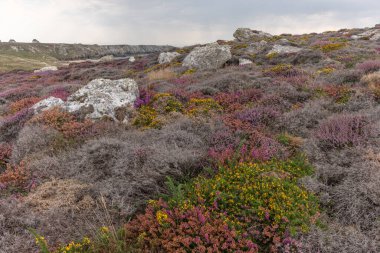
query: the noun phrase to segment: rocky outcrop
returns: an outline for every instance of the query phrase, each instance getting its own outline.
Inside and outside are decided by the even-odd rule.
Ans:
[[[128,123],[127,110],[132,107],[139,94],[138,85],[133,79],[122,79],[113,81],[106,79],[95,79],[85,86],[70,96],[64,106],[65,109],[70,112],[80,112],[86,114],[86,118],[97,119],[107,117],[119,122]]]
[[[47,66],[49,67],[44,67],[38,70],[35,70],[34,73],[38,73],[47,72],[56,71],[59,69],[55,66]]]
[[[254,30],[252,30],[248,28],[239,28],[234,32],[233,36],[239,41],[242,42],[246,42],[254,40],[261,40],[265,38],[271,38],[272,36],[271,34],[260,31]]]
[[[268,42],[267,42],[264,40],[263,40],[259,42],[254,42],[250,44],[248,48],[245,49],[246,53],[251,54],[256,54],[261,52],[265,50],[268,46]]]
[[[216,69],[222,67],[226,62],[232,58],[232,55],[230,50],[230,46],[224,45],[220,45],[216,43],[212,43],[205,46],[197,47],[192,50],[185,58],[183,61],[183,66],[186,67],[201,69],[203,70],[208,69]]]
[[[70,96],[68,98],[66,102],[58,98],[50,97],[39,102],[32,107],[35,113],[38,113],[58,106],[67,111],[71,112],[84,114],[86,118],[94,119],[109,118],[119,122],[128,123],[127,111],[132,107],[133,107],[134,103],[139,95],[138,85],[134,80],[130,79],[111,80],[107,79],[95,79],[79,90]]]
[[[270,51],[269,50],[268,54],[283,54],[296,53],[301,51],[304,49],[292,46],[274,45]]]
[[[169,63],[178,56],[180,56],[180,54],[176,52],[163,52],[159,54],[158,60],[159,64]]]
[[[379,41],[380,39],[380,29],[371,29],[359,34],[351,36],[351,38],[355,40],[360,39],[368,39],[374,41]]]

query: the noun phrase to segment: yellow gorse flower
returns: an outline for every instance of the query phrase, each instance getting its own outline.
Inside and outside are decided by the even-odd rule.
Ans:
[[[159,223],[160,224],[162,225],[163,224],[167,221],[168,217],[168,215],[163,211],[160,210],[156,212],[156,218]]]

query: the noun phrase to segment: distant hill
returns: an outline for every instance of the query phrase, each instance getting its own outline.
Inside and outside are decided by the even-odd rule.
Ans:
[[[35,43],[0,43],[0,72],[16,69],[26,69],[28,70],[54,64],[59,66],[59,61],[77,60],[84,59],[93,59],[102,57],[108,55],[112,55],[116,57],[122,57],[131,55],[152,53],[166,51],[173,49],[175,47],[169,46],[143,45],[94,45],[72,44]]]

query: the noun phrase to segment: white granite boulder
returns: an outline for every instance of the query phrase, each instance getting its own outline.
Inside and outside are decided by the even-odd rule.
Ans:
[[[265,38],[269,38],[273,37],[271,34],[260,31],[254,30],[247,28],[238,28],[234,33],[233,35],[238,41],[242,42],[246,42],[254,40],[261,40]]]
[[[131,79],[110,80],[108,79],[95,79],[70,96],[68,98],[66,102],[58,98],[50,97],[35,104],[32,108],[36,114],[57,106],[69,112],[85,114],[86,118],[95,119],[100,119],[104,117],[112,119],[119,122],[128,123],[127,112],[133,107],[135,102],[139,95],[139,91],[137,83]]]
[[[208,69],[216,69],[222,67],[226,62],[232,58],[232,55],[230,50],[230,46],[226,45],[220,45],[216,43],[212,43],[205,46],[197,47],[192,50],[186,57],[183,61],[183,66],[186,67],[201,69],[203,70]]]
[[[163,52],[159,54],[158,60],[159,64],[169,63],[178,56],[181,55],[177,52]]]
[[[70,112],[85,112],[87,118],[96,119],[100,119],[104,117],[112,118],[113,120],[127,123],[128,119],[126,116],[126,109],[133,107],[134,103],[139,95],[138,85],[134,80],[130,79],[111,80],[107,79],[95,79],[69,97],[63,107]]]

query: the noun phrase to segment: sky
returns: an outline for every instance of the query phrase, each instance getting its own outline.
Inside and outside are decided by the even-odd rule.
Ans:
[[[287,33],[298,34],[331,30],[338,30],[342,28],[354,28],[371,27],[380,22],[380,0],[0,0],[0,40],[4,42],[12,38],[19,42],[29,42],[35,38],[41,42],[58,43],[109,44],[151,44],[179,46],[211,42],[221,39],[232,39],[233,32],[239,27],[246,27],[275,34]]]

